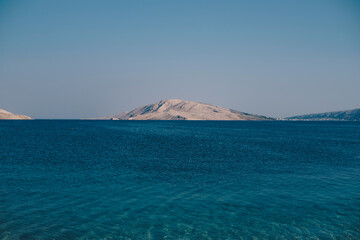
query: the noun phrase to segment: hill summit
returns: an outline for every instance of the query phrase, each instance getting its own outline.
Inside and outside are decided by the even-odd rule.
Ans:
[[[160,102],[144,106],[139,107],[131,111],[112,116],[106,119],[140,120],[253,120],[257,121],[266,120],[274,120],[265,116],[254,115],[238,111],[217,106],[209,104],[183,100],[177,99],[169,99],[167,100],[161,100]]]

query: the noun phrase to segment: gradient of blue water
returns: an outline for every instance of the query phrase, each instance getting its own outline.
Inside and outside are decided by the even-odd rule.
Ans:
[[[360,239],[360,123],[342,122],[228,122],[172,121],[0,121],[0,239],[296,239]]]

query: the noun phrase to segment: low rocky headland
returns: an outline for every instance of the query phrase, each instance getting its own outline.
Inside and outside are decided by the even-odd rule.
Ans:
[[[290,120],[311,121],[360,121],[360,108],[356,109],[342,111],[338,111],[321,113],[309,114],[296,116],[285,118]]]
[[[32,119],[28,116],[24,115],[20,115],[14,114],[10,112],[6,111],[2,109],[0,109],[0,120],[4,120],[2,119],[8,120],[6,119],[11,120],[27,120]]]

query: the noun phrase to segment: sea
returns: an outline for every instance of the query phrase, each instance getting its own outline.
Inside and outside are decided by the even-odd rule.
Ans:
[[[0,239],[205,239],[360,239],[360,122],[316,122],[266,121],[260,122],[238,121],[113,121],[91,120],[42,120],[20,121],[0,121]]]

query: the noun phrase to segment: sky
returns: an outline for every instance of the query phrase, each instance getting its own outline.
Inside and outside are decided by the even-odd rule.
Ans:
[[[0,108],[19,114],[25,114],[35,118],[85,118],[109,116],[164,99],[175,98],[209,103],[245,112],[275,117],[283,117],[310,113],[360,108],[360,0],[283,0],[264,1],[252,0],[245,1],[235,0],[204,1],[194,0],[161,1],[153,0],[140,1],[122,0],[0,0]]]

